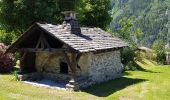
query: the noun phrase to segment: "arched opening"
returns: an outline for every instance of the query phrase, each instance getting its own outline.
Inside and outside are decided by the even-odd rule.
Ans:
[[[64,74],[68,74],[68,64],[64,62],[61,62],[60,65],[60,73]]]

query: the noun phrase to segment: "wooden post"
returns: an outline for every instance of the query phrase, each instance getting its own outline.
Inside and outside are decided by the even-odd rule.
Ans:
[[[18,74],[17,75],[17,80],[22,81],[26,80],[26,76],[25,78],[23,74],[25,73],[23,73],[24,69],[24,59],[27,53],[28,52],[20,52],[20,66],[19,64],[20,69],[20,73]]]
[[[71,85],[73,81],[73,85],[75,83],[76,71],[77,66],[81,55],[80,54],[72,53],[72,61],[71,66],[73,70],[72,69],[71,81],[70,79],[70,83]]]
[[[76,54],[74,52],[71,56],[71,66],[70,66],[72,69],[71,77],[69,82],[71,85],[75,85],[75,81],[76,71]]]
[[[28,52],[21,52],[20,54],[21,56],[20,61],[20,65],[21,73],[23,71],[24,67],[24,61],[23,61],[27,53]]]
[[[66,88],[73,90],[74,90],[74,91],[79,89],[79,88],[76,83],[75,79],[76,75],[76,69],[80,56],[80,54],[75,53],[71,53],[71,60],[65,51],[64,54],[66,58],[67,63],[71,70],[71,74],[69,84],[66,85]]]

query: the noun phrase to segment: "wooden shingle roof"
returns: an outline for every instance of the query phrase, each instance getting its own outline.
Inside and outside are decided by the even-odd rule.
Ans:
[[[104,50],[118,48],[126,47],[127,45],[127,43],[126,43],[120,39],[115,37],[112,37],[110,34],[99,28],[93,28],[85,27],[81,27],[81,33],[75,33],[77,34],[72,33],[71,28],[71,26],[69,25],[64,24],[60,25],[44,24],[37,23],[38,26],[45,31],[51,34],[64,43],[76,50],[80,52],[91,52],[100,50]]]

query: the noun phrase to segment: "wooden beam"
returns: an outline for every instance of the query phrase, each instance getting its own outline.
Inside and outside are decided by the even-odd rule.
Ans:
[[[63,53],[65,57],[67,63],[71,70],[72,71],[73,70],[71,66],[71,61],[68,55],[64,50]]]
[[[66,52],[64,52],[65,58],[66,58],[66,60],[69,67],[70,67],[71,71],[70,81],[69,82],[70,82],[70,84],[74,84],[75,83],[76,69],[77,68],[78,62],[79,61],[81,55],[76,53],[71,53],[71,57],[68,56],[68,54]],[[70,59],[71,58],[71,59]]]
[[[80,61],[81,54],[79,54],[81,53],[77,54],[76,61],[76,67],[80,69],[81,71],[81,67],[79,66],[78,65],[79,59]]]
[[[52,48],[51,47],[45,37],[43,33],[41,33],[42,35],[42,41],[44,45],[48,48]]]
[[[21,68],[21,72],[23,70],[24,66],[24,59],[27,54],[27,52],[23,52],[23,53],[24,54],[20,53],[21,56],[20,61],[20,66],[19,67]]]
[[[43,39],[45,46],[46,44],[47,48],[51,48],[51,47],[47,40],[46,39],[46,38]]]
[[[73,70],[73,74],[74,73],[76,72],[77,62],[77,54],[76,53],[72,53],[72,58],[71,56],[72,63],[71,61],[71,66]]]
[[[93,51],[94,54],[104,53],[114,51],[121,49],[123,47],[119,47],[115,48],[111,48],[109,49],[99,50]]]
[[[80,52],[78,55],[77,53],[76,62],[78,62],[81,56]]]
[[[45,49],[45,46],[42,35],[41,36],[41,49]]]
[[[70,66],[72,69],[71,77],[69,83],[73,85],[75,82],[76,70],[78,63],[78,62],[80,58],[80,54],[74,53],[72,53],[71,58],[71,66]]]
[[[37,49],[38,49],[41,43],[41,34],[40,36],[37,43],[36,48]]]
[[[43,33],[42,32],[39,38],[37,43],[36,48],[37,50],[40,46],[41,49],[45,49],[45,47],[50,48],[51,48],[45,37]]]
[[[24,53],[21,58],[20,60],[23,60],[27,53],[28,52],[24,52]]]

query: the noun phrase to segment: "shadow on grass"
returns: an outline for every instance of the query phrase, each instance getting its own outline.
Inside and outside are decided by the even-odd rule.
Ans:
[[[147,69],[141,71],[152,73],[160,73],[162,72],[157,72],[149,70],[145,70]]]
[[[132,74],[126,71],[125,72],[124,70],[123,75],[130,75]]]
[[[81,90],[84,92],[86,92],[99,97],[106,97],[112,94],[125,88],[128,86],[136,84],[141,82],[148,81],[144,79],[135,79],[131,78],[121,77],[121,78],[109,81],[104,83],[93,85],[91,87],[84,89]]]

